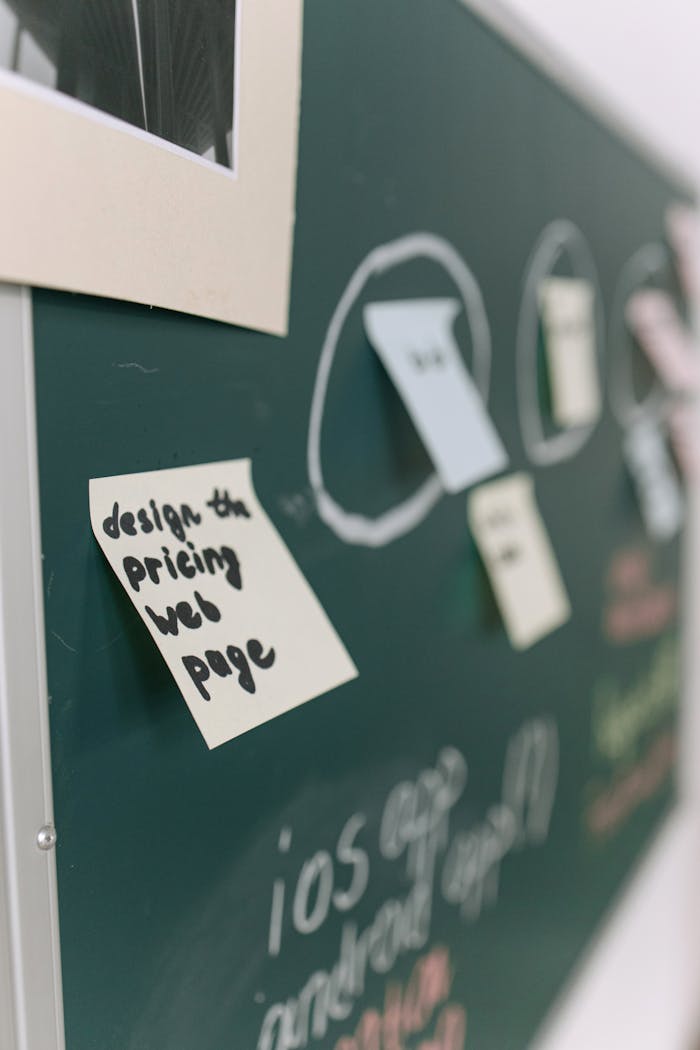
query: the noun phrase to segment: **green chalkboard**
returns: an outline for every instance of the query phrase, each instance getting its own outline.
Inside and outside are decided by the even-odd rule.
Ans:
[[[414,1049],[434,1036],[443,1050],[461,1050],[464,1021],[473,1050],[522,1050],[533,1037],[671,799],[677,668],[677,541],[649,542],[622,458],[622,429],[607,399],[618,353],[632,353],[614,299],[625,265],[643,246],[663,242],[664,211],[682,192],[454,0],[306,0],[296,233],[289,337],[280,339],[144,307],[38,290],[33,297],[46,626],[67,1050]],[[449,244],[469,266],[483,298],[492,344],[489,408],[515,470],[529,471],[573,606],[570,622],[523,653],[511,649],[467,526],[465,494],[439,497],[412,526],[376,545],[348,541],[320,510],[306,462],[310,415],[327,328],[353,273],[376,247],[419,232]],[[358,679],[212,751],[208,751],[157,650],[90,533],[88,478],[250,456],[258,495],[359,667]],[[339,507],[373,520],[416,495],[433,470],[418,436],[362,330],[361,305],[366,299],[455,294],[448,274],[425,254],[375,274],[348,313],[325,389],[320,449],[325,488]],[[605,411],[594,431],[564,455],[537,457],[523,437],[522,369],[538,366],[536,328],[529,366],[520,357],[532,252],[555,221],[576,229],[589,253],[567,248],[549,261],[555,273],[575,272],[583,255],[596,269]],[[468,366],[485,377],[463,317],[456,330]],[[556,436],[541,389],[543,441]],[[653,278],[675,291],[673,273],[663,265]]]

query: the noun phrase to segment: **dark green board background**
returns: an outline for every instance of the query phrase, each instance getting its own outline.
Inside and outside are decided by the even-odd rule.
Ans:
[[[669,801],[669,786],[642,804],[603,845],[592,843],[582,824],[591,779],[612,773],[596,766],[590,742],[593,685],[606,673],[625,688],[645,677],[658,639],[613,648],[601,634],[606,572],[614,550],[647,544],[620,453],[620,431],[608,410],[585,449],[567,463],[536,470],[526,461],[517,421],[514,342],[523,273],[533,245],[548,221],[568,217],[585,232],[597,263],[606,314],[621,266],[640,245],[662,238],[664,209],[680,192],[453,0],[306,0],[302,109],[290,334],[285,340],[138,306],[36,290],[34,308],[46,619],[67,1050],[222,1050],[254,1047],[267,1004],[298,992],[308,975],[336,959],[342,918],[334,914],[317,934],[305,938],[287,928],[280,958],[266,956],[272,879],[292,876],[318,848],[331,848],[353,810],[368,816],[359,840],[370,854],[371,884],[352,917],[364,927],[385,899],[407,892],[402,866],[381,860],[375,846],[383,801],[392,785],[433,764],[440,748],[451,743],[469,760],[469,784],[452,817],[452,828],[469,828],[498,798],[506,742],[529,716],[554,718],[560,737],[561,771],[549,840],[504,860],[498,902],[470,925],[435,897],[431,942],[449,945],[454,969],[453,998],[466,1005],[473,1050],[523,1050],[541,1022]],[[494,349],[490,408],[516,470],[529,468],[574,609],[570,623],[523,654],[513,652],[495,613],[465,520],[465,495],[445,497],[414,532],[379,550],[345,545],[320,521],[309,499],[306,442],[312,389],[326,326],[352,272],[372,247],[418,229],[450,240],[474,270],[488,310]],[[88,478],[251,456],[257,492],[358,665],[359,679],[209,753],[155,646],[90,534]],[[322,456],[328,487],[342,504],[375,515],[414,490],[431,469],[412,426],[361,332],[358,312],[339,347],[326,408]],[[400,297],[451,292],[433,266],[415,263],[377,282],[372,293]],[[311,1046],[332,1048],[367,1006],[382,1004],[384,979],[373,976],[354,1013]],[[651,552],[657,579],[673,582],[678,567],[675,544]],[[293,846],[285,859],[277,850],[279,830],[293,827]],[[402,955],[391,977],[406,980],[416,956]]]

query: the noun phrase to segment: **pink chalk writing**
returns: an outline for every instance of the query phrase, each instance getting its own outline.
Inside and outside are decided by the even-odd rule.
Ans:
[[[452,981],[448,950],[439,945],[417,960],[405,988],[399,981],[387,983],[383,1010],[366,1009],[361,1016],[353,1034],[341,1036],[335,1044],[335,1050],[407,1050],[407,1039],[414,1047],[416,1038],[424,1037],[418,1044],[418,1050],[463,1050],[466,1033],[466,1012],[462,1006],[448,1002]],[[426,1031],[435,1018],[432,1035]]]

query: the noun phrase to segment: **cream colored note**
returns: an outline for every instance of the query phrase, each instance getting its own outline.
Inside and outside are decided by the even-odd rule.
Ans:
[[[570,617],[570,606],[555,556],[544,524],[535,501],[533,482],[529,475],[519,473],[484,484],[470,493],[467,502],[468,521],[488,573],[512,645],[517,649],[526,649],[564,623]]]
[[[91,523],[97,541],[158,646],[209,748],[215,747],[357,676],[356,668],[306,580],[257,499],[252,482],[250,459],[238,460],[90,480],[89,490]]]
[[[555,422],[564,427],[583,425],[595,422],[601,413],[601,396],[597,362],[594,313],[595,293],[589,282],[576,278],[548,277],[539,286],[539,302],[545,337],[545,349],[552,396],[552,405]]]
[[[398,391],[434,464],[443,487],[449,492],[457,492],[505,468],[508,462],[507,454],[477,388],[464,364],[453,331],[454,322],[462,308],[457,300],[446,298],[401,300],[368,304],[364,310],[364,322],[367,335]]]

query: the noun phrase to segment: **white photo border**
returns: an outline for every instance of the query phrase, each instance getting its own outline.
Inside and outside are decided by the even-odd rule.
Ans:
[[[231,169],[13,71],[0,70],[0,116],[6,147],[0,174],[0,280],[87,293],[175,310],[282,335],[286,335],[292,255],[301,70],[302,0],[237,0],[235,18],[232,165]]]

